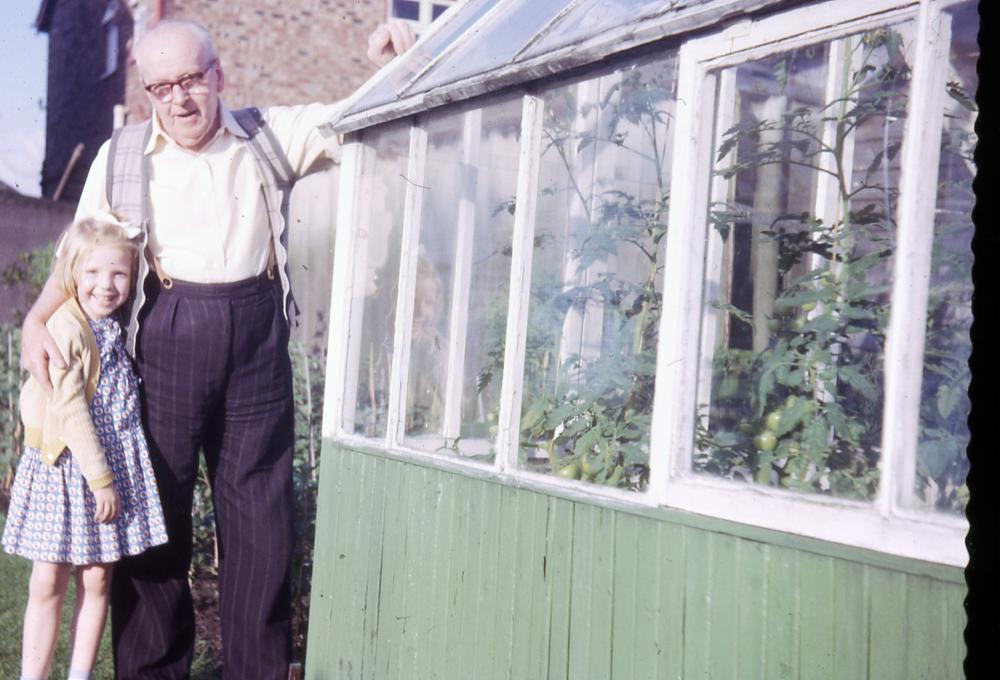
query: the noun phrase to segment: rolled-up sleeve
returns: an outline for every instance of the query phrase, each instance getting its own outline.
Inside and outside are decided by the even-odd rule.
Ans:
[[[327,136],[320,132],[319,126],[332,120],[339,115],[342,108],[342,102],[332,104],[314,104],[284,107],[272,107],[261,110],[265,118],[285,152],[292,169],[298,177],[304,175],[317,160],[325,157],[339,163],[341,144],[339,135]]]

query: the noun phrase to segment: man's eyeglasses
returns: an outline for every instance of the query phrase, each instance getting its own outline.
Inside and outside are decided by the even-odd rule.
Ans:
[[[208,89],[205,78],[217,62],[217,58],[213,58],[206,66],[204,70],[186,74],[175,80],[158,82],[144,85],[144,89],[160,101],[165,103],[172,101],[174,88],[178,86],[185,92],[191,94],[205,93]]]

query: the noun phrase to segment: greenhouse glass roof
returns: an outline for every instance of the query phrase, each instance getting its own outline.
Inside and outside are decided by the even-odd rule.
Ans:
[[[600,60],[605,57],[650,42],[779,5],[792,4],[787,0],[468,0],[453,7],[436,22],[409,52],[378,73],[356,93],[339,119],[331,122],[336,132],[346,132],[468,98]]]

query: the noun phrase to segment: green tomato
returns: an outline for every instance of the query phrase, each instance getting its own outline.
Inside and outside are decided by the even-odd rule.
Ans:
[[[615,487],[619,485],[622,479],[623,475],[623,465],[617,465],[614,469],[611,476],[606,480],[606,485]]]
[[[787,397],[784,402],[785,408],[790,408],[795,405],[798,400],[798,396],[793,394]]]
[[[765,423],[768,431],[777,431],[781,419],[782,413],[781,411],[776,409],[767,415]]]
[[[810,301],[802,304],[800,307],[802,311],[808,312],[816,308],[816,301]]]
[[[555,473],[558,477],[577,480],[581,478],[581,469],[579,464],[575,460],[557,469]]]
[[[802,330],[804,327],[807,321],[806,317],[802,316],[797,316],[790,324],[791,328],[795,330]]]
[[[777,442],[777,438],[773,431],[765,430],[756,436],[753,441],[756,448],[761,451],[768,452],[772,451],[775,449]]]

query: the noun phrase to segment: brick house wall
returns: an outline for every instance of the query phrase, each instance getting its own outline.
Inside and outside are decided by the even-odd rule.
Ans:
[[[125,72],[121,67],[105,76],[106,28],[102,22],[109,0],[49,0],[43,3],[39,13],[38,29],[49,34],[49,50],[47,86],[46,150],[42,170],[42,196],[52,198],[77,145],[83,143],[82,153],[73,166],[60,199],[73,202],[78,199],[90,165],[100,145],[110,136],[113,126],[113,106],[123,100],[125,88]],[[132,33],[132,20],[123,6],[112,21],[118,26],[119,55],[124,55]]]

